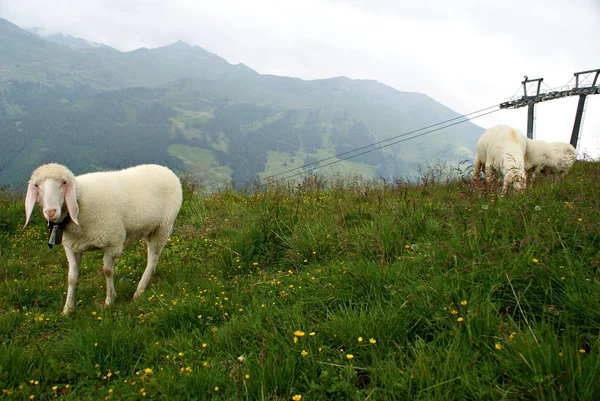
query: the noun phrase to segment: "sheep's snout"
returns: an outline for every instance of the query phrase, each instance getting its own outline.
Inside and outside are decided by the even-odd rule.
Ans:
[[[57,209],[47,209],[45,210],[44,211],[44,216],[45,216],[47,220],[52,220],[58,217],[60,217],[60,215],[57,216]]]

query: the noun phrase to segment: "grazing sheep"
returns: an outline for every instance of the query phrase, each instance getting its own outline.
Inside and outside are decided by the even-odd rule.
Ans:
[[[475,181],[479,178],[480,172],[484,172],[488,182],[492,180],[495,171],[503,176],[503,185],[502,194],[505,194],[510,184],[516,189],[520,190],[524,189],[526,181],[524,162],[524,157],[526,150],[527,138],[518,130],[505,125],[497,125],[486,130],[477,142],[477,149],[474,166],[474,177]]]
[[[527,139],[527,147],[525,155],[525,167],[530,184],[538,173],[551,175],[559,179],[564,177],[576,160],[576,149],[568,143],[564,142],[557,142],[549,143],[544,141],[538,140]]]
[[[57,164],[47,164],[39,167],[33,172],[29,181],[25,202],[26,226],[37,201],[52,230],[49,245],[60,242],[64,230],[64,247],[69,266],[67,298],[62,314],[67,315],[75,306],[75,291],[82,255],[86,251],[98,249],[103,251],[103,270],[107,281],[106,306],[110,305],[116,296],[113,280],[114,263],[126,246],[145,237],[148,247],[147,265],[133,298],[138,298],[145,289],[152,275],[160,254],[173,228],[174,221],[182,205],[182,189],[178,177],[168,168],[157,165],[142,165],[118,171],[89,173],[75,177],[67,167]]]

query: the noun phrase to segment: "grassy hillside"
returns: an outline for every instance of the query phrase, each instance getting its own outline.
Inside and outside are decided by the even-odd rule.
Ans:
[[[297,187],[273,186],[242,194],[225,188],[207,197],[201,188],[186,181],[184,204],[174,231],[144,298],[132,303],[131,298],[145,265],[145,245],[130,247],[117,262],[116,278],[117,302],[103,309],[104,283],[99,252],[85,255],[76,295],[77,311],[67,318],[60,317],[66,289],[66,260],[60,247],[46,247],[48,232],[38,210],[31,225],[23,230],[23,200],[4,193],[0,200],[0,388],[5,399],[122,400],[126,399],[273,400],[498,400],[600,400],[600,282],[597,271],[600,265],[600,187],[598,162],[577,162],[565,180],[557,184],[542,180],[525,193],[503,197],[463,179],[444,184],[444,176],[458,171],[434,166],[423,173],[419,185],[397,182],[391,186],[355,178],[350,179],[310,177]],[[184,148],[174,148],[192,162],[195,155]]]

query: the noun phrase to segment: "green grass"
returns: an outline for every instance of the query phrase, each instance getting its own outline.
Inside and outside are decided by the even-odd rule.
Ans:
[[[117,262],[115,279],[118,298],[112,307],[102,308],[105,289],[100,252],[85,254],[76,294],[76,312],[66,318],[60,316],[66,292],[66,261],[61,247],[46,248],[47,230],[38,211],[30,227],[23,229],[23,200],[4,192],[0,198],[0,389],[5,399],[126,400],[136,399],[253,400],[290,400],[300,394],[303,400],[600,400],[600,279],[600,231],[600,162],[578,162],[560,184],[542,179],[524,193],[501,196],[465,179],[443,184],[432,184],[431,175],[424,174],[423,185],[385,184],[365,180],[315,177],[304,179],[300,185],[263,188],[243,194],[226,188],[208,195],[186,181],[183,207],[147,292],[136,302],[130,301],[145,264],[145,244],[130,247]]]

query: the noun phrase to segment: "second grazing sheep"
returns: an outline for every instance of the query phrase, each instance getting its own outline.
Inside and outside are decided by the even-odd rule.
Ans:
[[[568,143],[564,142],[555,142],[551,143],[539,140],[527,139],[527,147],[525,157],[525,166],[530,183],[532,182],[537,174],[545,174],[560,178],[564,177],[576,160],[576,149]]]
[[[477,143],[477,148],[474,165],[474,179],[478,179],[481,172],[483,172],[490,183],[495,173],[499,173],[503,178],[503,185],[502,194],[506,193],[507,189],[511,184],[516,190],[521,190],[525,188],[526,181],[524,159],[526,150],[527,138],[518,130],[505,125],[498,125],[485,130]]]
[[[182,188],[178,177],[168,168],[157,165],[143,165],[118,171],[98,172],[75,176],[66,166],[52,163],[40,166],[33,172],[29,182],[25,201],[26,225],[29,221],[34,205],[38,203],[50,225],[61,226],[64,234],[63,242],[69,266],[67,295],[63,315],[67,314],[75,308],[75,289],[79,273],[79,268],[84,252],[98,249],[103,251],[103,268],[107,285],[105,305],[110,305],[116,296],[113,279],[114,263],[125,247],[143,238],[147,240],[148,248],[147,265],[133,298],[137,298],[146,288],[155,268],[162,250],[172,231],[174,222],[182,203]]]

